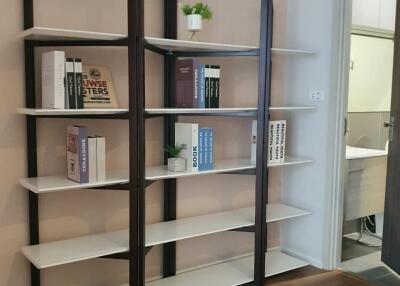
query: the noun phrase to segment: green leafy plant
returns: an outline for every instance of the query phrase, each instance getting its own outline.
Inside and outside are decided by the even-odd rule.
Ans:
[[[184,145],[182,144],[177,144],[174,146],[166,145],[165,150],[172,158],[179,158],[181,153],[184,148]]]
[[[208,5],[199,2],[193,5],[187,4],[186,4],[182,7],[182,11],[185,16],[192,15],[201,15],[202,17],[202,19],[204,19],[208,20],[212,18],[213,14]]]

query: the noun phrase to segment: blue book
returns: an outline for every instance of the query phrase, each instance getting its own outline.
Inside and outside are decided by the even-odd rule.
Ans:
[[[205,170],[205,136],[206,130],[205,132],[204,128],[199,128],[198,132],[199,138],[199,153],[198,155],[199,159],[198,170],[200,171]]]
[[[212,128],[208,128],[207,132],[208,136],[207,135],[208,145],[208,150],[207,155],[208,153],[207,160],[208,158],[207,167],[209,169],[213,169],[214,167],[213,153],[214,143],[214,132]]]
[[[199,153],[200,159],[198,160],[202,163],[199,164],[199,170],[209,170],[213,169],[213,129],[211,128],[200,128],[199,131]]]
[[[206,102],[205,95],[206,97],[205,82],[205,65],[203,64],[199,64],[198,67],[199,72],[198,77],[198,95],[199,105],[198,103],[199,108],[206,108]]]

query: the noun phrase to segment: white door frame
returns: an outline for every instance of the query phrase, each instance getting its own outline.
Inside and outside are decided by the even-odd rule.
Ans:
[[[332,84],[333,89],[335,89],[338,95],[332,103],[332,119],[331,126],[334,131],[334,137],[330,149],[333,153],[332,168],[330,187],[332,188],[331,211],[331,223],[329,247],[329,258],[328,269],[335,269],[339,268],[341,261],[342,236],[344,204],[344,194],[345,172],[344,174],[346,160],[345,156],[346,142],[345,136],[348,98],[349,67],[350,65],[350,51],[352,20],[352,0],[341,1],[340,17],[339,34],[339,41],[338,57],[339,61],[337,73],[335,77],[337,82]]]

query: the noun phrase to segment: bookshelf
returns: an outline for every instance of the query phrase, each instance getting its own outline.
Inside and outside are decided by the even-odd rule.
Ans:
[[[129,250],[128,243],[128,230],[117,231],[92,235],[54,242],[45,243],[32,246],[27,246],[22,249],[23,253],[37,268],[42,269],[85,260],[102,257],[108,255],[127,252]],[[145,246],[150,247],[176,241],[247,227],[254,226],[254,207],[245,208],[215,213],[199,216],[180,219],[173,221],[151,224],[146,226],[146,239]],[[305,216],[311,213],[282,204],[275,203],[267,205],[267,223],[275,222]]]
[[[314,110],[315,106],[269,106],[271,94],[271,56],[310,57],[318,54],[314,51],[272,48],[272,0],[261,0],[260,47],[229,44],[184,41],[177,39],[177,0],[165,0],[165,38],[144,37],[144,0],[128,0],[128,35],[34,26],[33,17],[33,0],[24,0],[24,30],[20,35],[25,42],[26,107],[18,109],[18,113],[25,115],[27,124],[28,176],[19,181],[29,192],[29,223],[30,245],[23,248],[22,252],[31,263],[31,286],[41,286],[40,270],[51,267],[97,258],[124,259],[129,263],[129,286],[160,286],[201,285],[230,286],[251,283],[258,286],[264,285],[264,278],[304,266],[308,264],[277,249],[267,249],[267,223],[298,219],[308,216],[310,212],[285,203],[268,203],[268,168],[289,168],[312,163],[312,159],[288,156],[284,162],[267,165],[266,157],[268,144],[265,131],[268,125],[269,114],[273,112],[306,112]],[[35,47],[60,47],[61,46],[87,47],[96,46],[109,46],[124,47],[128,48],[129,76],[129,107],[118,109],[52,110],[36,108],[35,79]],[[129,170],[109,171],[105,181],[85,184],[74,183],[63,176],[38,176],[36,123],[38,118],[122,119],[129,121]],[[145,166],[145,141],[144,132],[145,120],[164,115],[164,144],[174,144],[174,124],[179,116],[225,116],[250,117],[258,119],[257,160],[255,164],[247,158],[235,158],[216,161],[214,170],[205,171],[174,173],[167,171],[165,166]],[[257,57],[259,61],[259,78],[258,107],[229,107],[214,109],[180,109],[174,107],[173,81],[174,61],[180,57]],[[65,240],[41,243],[39,228],[39,199],[41,194],[66,191],[96,188],[125,191],[129,193],[129,225],[128,229],[79,237]],[[234,209],[187,218],[177,218],[177,179],[210,174],[235,174],[255,176],[255,205],[247,208]],[[176,271],[176,242],[225,231],[254,232],[254,253],[247,254],[195,268]],[[145,50],[151,51],[164,57],[165,69],[164,108],[145,108],[144,59]],[[163,222],[145,225],[146,188],[157,180],[163,180],[164,192],[163,204],[164,212]],[[145,282],[145,256],[155,245],[163,245],[163,278]]]

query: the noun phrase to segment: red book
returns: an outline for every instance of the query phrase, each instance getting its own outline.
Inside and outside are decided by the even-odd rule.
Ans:
[[[176,108],[199,108],[199,92],[198,88],[199,72],[199,62],[194,59],[186,59],[184,60],[178,60],[176,64],[175,77],[176,75]]]

